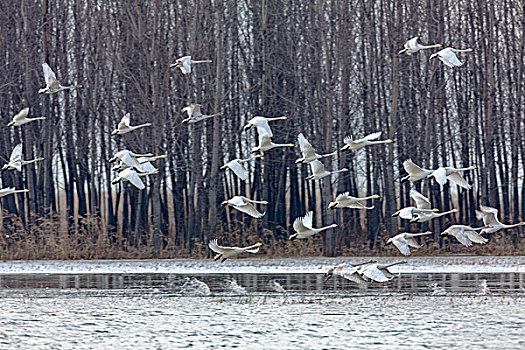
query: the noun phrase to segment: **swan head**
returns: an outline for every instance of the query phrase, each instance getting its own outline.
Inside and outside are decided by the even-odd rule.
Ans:
[[[325,282],[329,280],[333,275],[333,274],[335,268],[333,267],[329,269],[325,274]]]
[[[436,208],[436,209],[431,210],[434,212],[439,212],[440,210]]]
[[[395,143],[395,141],[391,139],[388,139],[387,142],[391,143]]]
[[[260,246],[259,247],[263,245],[263,243],[262,242],[258,242],[257,244],[256,242],[256,246]]]
[[[474,50],[471,48],[469,48],[466,50],[472,52]]]
[[[378,199],[382,197],[379,195],[374,195],[374,197]]]

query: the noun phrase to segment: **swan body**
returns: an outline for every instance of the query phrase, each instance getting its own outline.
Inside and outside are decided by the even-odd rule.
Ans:
[[[432,172],[432,173],[426,177],[434,177],[439,184],[443,186],[446,182],[448,180],[465,189],[469,190],[473,187],[460,175],[462,174],[459,173],[471,170],[476,169],[476,165],[465,168],[441,167]]]
[[[373,209],[375,206],[368,207],[360,203],[360,201],[364,201],[369,199],[373,199],[380,198],[379,194],[360,198],[350,196],[348,191],[340,194],[336,197],[335,201],[329,203],[328,210],[332,210],[336,208],[344,208],[367,209]]]
[[[123,182],[127,181],[129,182],[139,189],[142,190],[146,187],[140,177],[153,174],[158,173],[158,171],[150,173],[138,173],[134,169],[130,168],[126,168],[118,174],[118,176],[110,182],[114,185],[121,181]]]
[[[399,216],[399,217],[407,220],[411,220],[415,218],[417,214],[424,213],[439,212],[439,210],[437,209],[422,209],[415,207],[407,207],[402,209],[395,212],[392,216],[393,217]]]
[[[258,152],[256,151],[265,152],[271,149],[279,147],[291,147],[295,146],[293,143],[289,144],[277,144],[272,142],[269,134],[262,130],[260,130],[259,135],[259,142],[258,146],[252,148],[252,152]]]
[[[254,254],[258,252],[260,247],[264,244],[260,242],[253,245],[246,247],[241,248],[239,247],[226,247],[218,245],[218,241],[216,239],[209,242],[209,248],[218,254],[214,257],[214,261],[221,259],[220,262],[224,262],[226,259],[237,256],[245,252]]]
[[[56,75],[46,62],[42,64],[46,86],[47,87],[41,88],[38,92],[41,94],[51,94],[59,92],[65,90],[70,89],[74,89],[74,86],[62,86],[58,80],[56,79]]]
[[[398,52],[401,54],[405,53],[409,55],[410,55],[424,49],[427,49],[441,47],[443,46],[441,44],[427,45],[422,45],[418,43],[418,41],[419,37],[417,36],[409,40],[404,44],[404,49]]]
[[[388,143],[393,143],[394,141],[390,139],[384,140],[377,140],[381,135],[382,132],[376,132],[368,135],[361,139],[354,140],[349,136],[345,137],[343,141],[346,144],[342,148],[342,150],[350,149],[357,150],[370,145]]]
[[[19,113],[14,116],[12,120],[7,126],[18,126],[34,121],[47,119],[44,117],[27,118],[27,116],[29,112],[29,107],[25,107],[27,108],[22,109]]]
[[[343,263],[331,268],[325,273],[325,277],[326,277],[325,281],[328,281],[333,275],[337,275],[356,283],[362,286],[366,286],[368,283],[361,275],[358,271],[360,266],[367,264],[373,263],[373,261],[358,264],[348,263]]]
[[[472,228],[471,226],[463,225],[452,225],[440,234],[443,235],[450,235],[455,237],[459,242],[465,246],[470,247],[474,243],[480,244],[484,244],[489,241],[480,234],[481,233],[475,232],[483,229],[483,227],[477,228]]]
[[[268,201],[257,201],[249,199],[243,196],[235,196],[230,199],[222,202],[221,205],[224,206],[230,206],[255,218],[260,218],[264,216],[265,212],[261,213],[255,208],[254,203],[263,204],[268,204]]]
[[[112,135],[121,134],[125,134],[134,130],[144,127],[150,126],[153,124],[149,123],[146,123],[134,126],[130,126],[130,113],[126,113],[122,118],[117,127],[112,133]]]
[[[13,187],[9,187],[11,188],[4,188],[0,189],[0,197],[3,197],[11,194],[29,192],[29,190],[27,189],[17,190]]]
[[[409,247],[417,248],[421,248],[421,245],[413,238],[420,236],[428,235],[432,233],[431,231],[420,233],[400,233],[393,237],[389,239],[386,244],[393,244],[403,255],[407,256],[411,254]]]
[[[309,163],[312,171],[312,175],[309,176],[305,179],[310,180],[318,180],[335,173],[344,172],[349,171],[347,170],[349,169],[345,168],[339,170],[331,171],[326,171],[324,166],[320,161],[316,160],[313,161]]]
[[[260,135],[263,131],[268,134],[270,138],[273,137],[273,133],[269,125],[269,122],[279,120],[284,120],[289,119],[285,116],[277,117],[272,118],[259,116],[255,116],[254,118],[250,119],[243,129],[245,131],[252,127],[256,127]]]
[[[20,172],[22,170],[22,166],[43,160],[43,158],[38,158],[31,160],[23,160],[22,157],[22,147],[23,149],[22,143],[18,143],[20,144],[16,145],[11,154],[9,162],[2,167],[2,170],[16,170]]]
[[[459,210],[457,209],[452,209],[452,210],[441,212],[435,213],[437,212],[423,213],[416,213],[415,217],[409,222],[413,223],[415,222],[420,223],[427,222],[435,218],[450,214],[459,212]]]
[[[338,225],[334,224],[327,226],[319,228],[313,228],[313,211],[308,211],[304,217],[300,217],[296,218],[293,224],[293,227],[296,233],[291,235],[288,240],[293,240],[298,239],[307,238],[319,232],[332,228],[338,227]]]
[[[401,182],[408,181],[418,181],[423,179],[427,177],[428,175],[432,174],[433,170],[422,168],[415,164],[411,159],[408,159],[403,162],[403,166],[408,175],[402,178],[401,177]]]
[[[413,215],[412,219],[410,219],[410,223],[419,222],[426,222],[432,219],[455,212],[460,212],[456,209],[445,212],[441,212],[429,211],[424,212],[412,211],[411,215]],[[417,209],[431,210],[431,204],[430,200],[419,192],[414,189],[410,189],[410,197],[415,201]],[[404,213],[405,217],[402,218],[407,218],[408,214]]]
[[[211,118],[220,115],[221,113],[214,114],[210,115],[206,115],[202,114],[201,109],[202,105],[200,104],[196,104],[192,103],[182,109],[182,113],[187,112],[188,118],[182,120],[182,123],[188,123],[193,124],[203,120]]]
[[[481,230],[480,234],[490,233],[494,233],[502,229],[512,228],[525,225],[525,222],[521,222],[514,224],[507,225],[500,222],[497,216],[498,214],[498,209],[486,206],[481,205],[480,210],[476,210],[476,216],[478,220],[483,220],[485,227]]]
[[[296,160],[296,163],[308,163],[320,159],[338,154],[338,152],[334,152],[327,154],[323,155],[317,154],[311,144],[307,140],[301,132],[298,136],[298,139],[302,156],[302,157]]]
[[[472,49],[467,49],[463,50],[459,49],[455,49],[451,47],[448,47],[430,56],[430,60],[436,57],[437,57],[446,65],[452,68],[462,66],[464,63],[459,60],[456,55],[456,53],[461,52],[470,52],[474,50]]]
[[[397,265],[407,263],[407,261],[399,261],[401,262],[396,262],[388,264],[383,264],[373,263],[361,266],[357,271],[362,275],[365,280],[371,280],[377,282],[386,282],[390,280],[396,276],[390,272],[388,268]]]
[[[237,158],[232,160],[220,167],[220,169],[224,170],[228,168],[234,172],[241,180],[245,181],[248,177],[248,171],[244,165],[243,164],[257,158],[262,158],[262,155],[252,155],[250,158],[246,159],[241,159]]]
[[[183,74],[190,74],[192,69],[192,64],[206,63],[210,63],[213,61],[209,60],[192,60],[191,56],[184,56],[175,60],[176,63],[170,65],[170,69],[172,67],[180,68]]]
[[[159,159],[166,158],[168,157],[165,155],[160,155],[158,156],[154,156],[140,157],[136,158],[138,163],[139,163],[141,169],[145,172],[149,173],[158,172],[158,168],[157,170],[151,163],[152,162]],[[120,161],[119,164],[115,165],[111,170],[120,171],[130,167],[127,165],[122,161]]]

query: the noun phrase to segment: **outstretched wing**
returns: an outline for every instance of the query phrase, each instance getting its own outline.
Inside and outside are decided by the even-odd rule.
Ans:
[[[51,86],[55,84],[56,82],[56,76],[55,74],[47,63],[43,63],[42,65],[44,74],[45,80],[47,86]]]
[[[439,54],[440,58],[446,63],[448,63],[444,61],[447,61],[453,65],[456,66],[460,66],[464,64],[457,58],[457,57],[455,53],[450,50],[443,49]]]
[[[248,178],[248,174],[246,169],[245,169],[243,165],[242,165],[237,161],[232,161],[234,162],[230,162],[226,165],[242,180],[246,180]]]
[[[403,162],[403,166],[406,172],[410,175],[415,175],[423,172],[423,169],[414,163],[413,162],[411,159],[408,159]]]
[[[257,127],[258,132],[259,146],[260,147],[266,146],[270,144],[271,142],[270,135],[263,129],[259,129],[261,128]]]
[[[438,183],[442,186],[446,183],[447,180],[446,169],[441,167],[441,168],[436,169],[433,173],[433,175]]]
[[[316,154],[314,149],[301,132],[298,136],[298,140],[303,157],[307,158],[308,157],[312,157]]]
[[[312,228],[313,220],[313,212],[309,210],[304,217],[300,217],[296,218],[294,222],[293,227],[296,232],[302,232],[308,230]]]
[[[378,139],[381,136],[382,132],[380,131],[367,135],[362,139],[358,141],[369,141]]]
[[[120,129],[125,128],[130,126],[130,114],[128,113],[126,113],[122,118],[118,125],[118,129]]]
[[[468,190],[471,189],[471,185],[458,173],[452,173],[446,177],[451,181],[453,182],[459,186]]]
[[[481,205],[480,207],[480,211],[476,210],[476,216],[478,220],[483,220],[485,226],[490,226],[495,224],[499,224],[499,220],[497,218],[498,210],[494,208]]]
[[[118,156],[122,162],[128,166],[129,167],[133,167],[136,165],[134,161],[129,152],[130,151],[122,151],[120,152],[119,152]]]
[[[316,160],[313,160],[315,161],[309,163],[311,167],[313,175],[314,174],[319,174],[324,172],[325,170],[324,166],[320,161]]]
[[[484,244],[488,242],[488,239],[484,238],[482,235],[477,232],[473,230],[465,230],[465,232],[468,237],[472,242],[480,244]]]
[[[399,211],[399,217],[403,218],[404,219],[409,220],[413,219],[413,213],[412,211],[413,207],[407,207],[400,210]]]
[[[408,245],[415,248],[421,248],[421,245],[412,237],[409,236],[404,238],[406,239]]]
[[[431,209],[431,203],[428,198],[423,195],[415,189],[411,189],[410,192],[410,196],[416,203],[417,208],[422,209]]]
[[[366,265],[362,268],[360,269],[360,273],[364,276],[368,278],[377,282],[386,282],[390,280],[392,278],[388,278],[382,271],[378,269],[377,264],[372,264],[370,265]]]
[[[221,253],[224,251],[224,247],[218,245],[218,243],[217,239],[215,239],[210,241],[208,247],[213,251],[220,254]]]
[[[21,160],[22,156],[22,143],[20,143],[16,145],[11,154],[10,158],[10,162],[15,162],[13,161]]]
[[[141,190],[145,188],[145,186],[137,172],[129,168],[124,170],[118,175],[128,180],[131,183],[136,187]]]
[[[459,242],[468,247],[472,246],[472,241],[470,240],[463,227],[456,227],[452,226],[445,231],[450,235],[454,236]]]
[[[244,203],[246,204],[242,205],[235,206],[235,208],[242,212],[243,212],[253,217],[258,218],[262,217],[266,213],[261,213],[250,203]]]
[[[339,202],[344,201],[348,199],[349,199],[349,192],[345,192],[340,194],[336,197],[336,201]]]
[[[399,239],[393,239],[392,243],[396,246],[401,253],[406,256],[410,255],[410,250],[408,244],[404,242]]]

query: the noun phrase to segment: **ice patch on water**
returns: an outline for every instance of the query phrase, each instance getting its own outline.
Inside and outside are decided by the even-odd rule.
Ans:
[[[226,283],[225,290],[229,292],[230,294],[239,295],[243,295],[247,294],[247,290],[243,287],[237,283],[237,281],[233,279],[230,279],[226,281]]]
[[[447,294],[446,289],[438,284],[436,283],[434,283],[429,285],[429,289],[430,287],[432,291],[432,294],[430,295],[437,296],[443,296]]]
[[[193,278],[186,277],[184,283],[181,288],[181,294],[185,295],[198,296],[209,296],[211,293],[209,286],[204,282],[192,277]]]

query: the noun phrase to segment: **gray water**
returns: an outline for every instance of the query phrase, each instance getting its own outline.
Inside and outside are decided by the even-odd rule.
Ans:
[[[0,349],[169,349],[192,348],[287,349],[345,349],[360,348],[383,349],[525,349],[525,343],[525,273],[480,274],[402,274],[386,284],[372,284],[365,289],[338,277],[325,282],[323,274],[236,274],[85,274],[73,275],[17,274],[0,276],[0,300],[3,312],[0,321]]]

